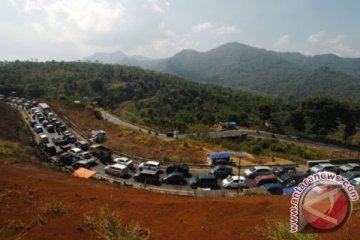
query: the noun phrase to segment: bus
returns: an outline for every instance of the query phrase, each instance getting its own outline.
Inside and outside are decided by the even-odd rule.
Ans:
[[[48,113],[52,112],[51,108],[45,103],[39,103],[39,107],[43,114],[46,116],[48,115]]]

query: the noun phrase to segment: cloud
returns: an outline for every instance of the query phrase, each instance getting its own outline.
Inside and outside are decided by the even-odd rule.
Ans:
[[[313,44],[315,44],[321,41],[322,41],[322,40],[326,35],[326,33],[322,31],[319,32],[315,33],[314,33],[310,35],[307,39],[307,42]]]
[[[148,5],[153,11],[161,13],[165,12],[169,7],[170,5],[169,1],[165,0],[148,0]]]
[[[237,26],[222,26],[212,31],[213,34],[221,35],[224,34],[228,34],[233,33],[237,31],[238,31],[236,27]]]
[[[192,27],[192,31],[195,32],[201,32],[211,29],[213,26],[211,22],[204,22],[199,24],[198,24]]]
[[[286,34],[282,36],[277,39],[274,44],[273,44],[275,48],[281,48],[288,45],[290,43],[291,39],[291,38],[289,34]]]
[[[303,52],[309,55],[311,55],[333,53],[340,56],[347,57],[360,57],[360,49],[355,49],[349,45],[348,41],[346,36],[341,34],[334,36],[329,36],[324,32],[319,32],[310,35],[307,39],[305,47]]]

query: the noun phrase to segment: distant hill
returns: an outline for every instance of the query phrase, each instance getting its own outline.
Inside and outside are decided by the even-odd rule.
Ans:
[[[250,90],[275,96],[301,98],[316,96],[328,96],[343,100],[347,100],[360,99],[360,93],[358,90],[360,87],[360,59],[342,58],[332,54],[314,56],[312,57],[306,56],[299,53],[281,53],[253,47],[236,42],[232,42],[220,46],[207,52],[198,52],[194,50],[184,50],[170,58],[154,61],[145,60],[139,61],[127,62],[126,65],[132,65],[154,70],[173,74],[193,80],[198,82],[215,84],[227,87]]]
[[[116,51],[118,52],[110,53],[96,53],[89,57],[84,58],[84,62],[85,61],[95,62],[96,61],[104,63],[113,64],[117,63],[122,60],[128,57],[126,54],[120,51]]]

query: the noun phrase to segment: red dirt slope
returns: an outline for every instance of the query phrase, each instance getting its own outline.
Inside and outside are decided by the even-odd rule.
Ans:
[[[135,219],[140,222],[142,226],[149,228],[153,239],[261,239],[254,232],[254,226],[263,226],[266,221],[273,219],[280,219],[287,220],[289,215],[289,196],[249,196],[237,198],[196,198],[161,195],[133,189],[121,187],[106,183],[93,180],[84,180],[75,178],[54,170],[30,165],[8,165],[0,164],[0,220],[0,228],[12,219],[22,223],[21,226],[26,228],[24,239],[97,239],[83,224],[83,213],[90,211],[96,211],[107,203],[111,209],[117,210],[125,223]],[[69,212],[61,216],[47,214],[45,219],[40,218],[41,210],[46,204],[53,201],[63,203]],[[360,222],[359,215],[354,213],[349,224],[353,236],[360,236],[360,230],[357,226]],[[344,227],[335,233],[328,234],[322,239],[345,239],[347,227]]]

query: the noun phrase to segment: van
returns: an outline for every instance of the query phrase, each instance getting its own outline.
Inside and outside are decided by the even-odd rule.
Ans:
[[[90,147],[89,143],[86,141],[79,141],[75,143],[75,145],[78,149],[79,148],[84,151],[88,151]]]
[[[105,169],[105,173],[116,176],[121,177],[125,177],[128,173],[128,169],[125,165],[119,164],[112,164],[114,165],[109,165],[104,168]]]
[[[219,185],[218,185],[216,176],[214,175],[199,175],[191,179],[190,184],[191,188],[193,189],[202,188],[219,189]]]
[[[82,153],[82,150],[78,148],[73,148],[69,150],[70,155],[71,155],[75,158],[79,158],[81,153]]]
[[[227,177],[232,174],[233,171],[232,166],[226,165],[215,165],[211,170],[209,174],[215,175],[217,179],[218,178],[223,179]]]
[[[149,170],[144,170],[140,172],[139,172],[134,175],[134,180],[138,182],[140,182],[152,184],[157,184],[155,185],[161,184],[160,181],[159,175],[159,171]]]

